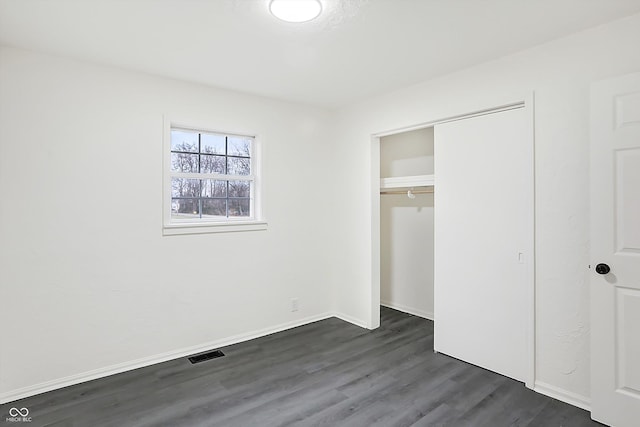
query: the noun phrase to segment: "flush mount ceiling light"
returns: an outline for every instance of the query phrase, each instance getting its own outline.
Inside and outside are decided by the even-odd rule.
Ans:
[[[269,4],[269,11],[276,17],[287,22],[298,23],[310,21],[319,16],[322,10],[322,3],[318,0],[271,0]]]

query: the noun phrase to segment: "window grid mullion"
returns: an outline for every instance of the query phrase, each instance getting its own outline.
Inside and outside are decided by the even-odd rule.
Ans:
[[[200,174],[196,173],[183,172],[171,171],[170,174],[171,178],[196,179],[208,179],[224,181],[224,180],[245,181],[255,181],[256,177],[253,175],[235,175],[213,174],[208,174],[204,173]]]
[[[203,181],[201,178],[199,181],[198,208],[199,206],[199,218],[202,218],[202,211],[203,207],[202,200]],[[201,171],[201,137],[202,137],[201,133],[198,133],[198,172],[200,175]]]
[[[229,137],[225,135],[225,172],[228,176],[229,172],[229,166],[228,145]],[[226,217],[229,218],[229,200],[230,202],[229,193],[229,181],[227,178],[226,183],[226,200],[225,204],[226,208]]]

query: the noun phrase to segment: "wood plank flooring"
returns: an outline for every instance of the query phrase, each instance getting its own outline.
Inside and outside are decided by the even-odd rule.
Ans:
[[[433,322],[383,307],[381,307],[381,328],[373,331],[362,329],[335,318],[325,320],[221,349],[227,356],[192,365],[186,358],[175,360],[50,392],[0,406],[2,421],[7,425],[95,427],[208,426],[268,427],[273,426],[482,426],[577,427],[602,425],[590,420],[589,413],[526,389],[523,384],[433,351]],[[29,408],[32,423],[10,423],[5,420],[11,407]]]

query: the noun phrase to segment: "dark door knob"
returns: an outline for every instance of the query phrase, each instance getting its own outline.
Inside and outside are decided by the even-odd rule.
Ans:
[[[602,263],[598,264],[597,264],[595,269],[597,273],[603,275],[607,274],[611,271],[610,267],[606,264]]]

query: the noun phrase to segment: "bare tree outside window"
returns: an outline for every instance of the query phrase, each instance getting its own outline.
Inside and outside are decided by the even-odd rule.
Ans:
[[[249,137],[207,133],[180,129],[171,129],[171,219],[199,219],[222,220],[233,218],[251,217],[252,191],[252,148],[253,138]]]

